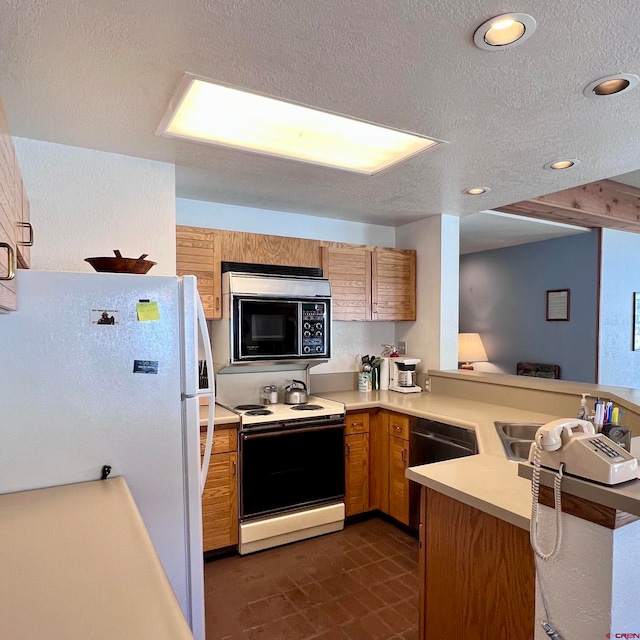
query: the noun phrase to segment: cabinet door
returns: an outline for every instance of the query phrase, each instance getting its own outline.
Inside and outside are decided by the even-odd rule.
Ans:
[[[312,267],[317,268],[321,266],[320,250],[320,241],[309,239],[298,238],[232,231],[221,231],[222,243],[222,260],[227,261],[291,266]]]
[[[375,247],[372,253],[372,291],[371,296],[372,312],[371,316],[372,320],[401,321],[411,321],[416,319],[416,252],[412,250],[405,250]]]
[[[195,275],[198,279],[198,287],[206,317],[210,319],[222,318],[221,299],[220,244],[220,234],[218,230],[195,227],[176,226],[176,275]]]
[[[330,279],[332,292],[333,320],[371,320],[371,265],[370,250],[365,246],[322,246],[322,265],[324,276]]]
[[[14,270],[17,263],[16,242],[16,231],[21,215],[21,200],[18,207],[16,188],[16,170],[18,170],[14,148],[2,102],[0,100],[0,242],[2,246],[0,250],[0,312],[15,310],[17,306],[17,288],[15,279],[7,279]]]
[[[369,509],[369,433],[359,433],[345,436],[345,499],[346,515],[348,516],[364,512]]]
[[[401,522],[407,525],[409,524],[409,481],[405,476],[405,472],[408,465],[409,455],[409,441],[390,435],[389,443],[389,515]]]
[[[203,536],[203,551],[209,551],[215,549],[237,544],[238,540],[237,480],[237,453],[232,452],[228,453],[220,453],[212,455],[202,500]]]

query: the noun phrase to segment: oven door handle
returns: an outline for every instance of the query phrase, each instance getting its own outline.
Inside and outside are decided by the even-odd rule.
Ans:
[[[346,428],[346,424],[332,424],[334,425],[311,426],[307,427],[283,429],[284,430],[273,430],[261,432],[245,432],[241,433],[241,437],[244,441],[270,437],[281,436],[298,433],[306,433]]]

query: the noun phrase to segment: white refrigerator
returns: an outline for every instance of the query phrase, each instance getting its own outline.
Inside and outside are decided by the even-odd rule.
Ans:
[[[125,477],[167,575],[196,640],[204,640],[204,597],[202,539],[201,491],[206,474],[213,430],[213,374],[209,374],[211,389],[198,389],[199,349],[208,355],[207,371],[213,372],[208,334],[194,276],[183,277],[18,270],[18,311],[0,316],[0,494],[100,479],[104,466],[111,466],[111,476]],[[201,467],[199,404],[200,396],[208,396],[210,404],[206,462]]]

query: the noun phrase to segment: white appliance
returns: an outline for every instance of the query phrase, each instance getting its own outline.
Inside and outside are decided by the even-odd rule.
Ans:
[[[294,405],[281,403],[264,405],[260,401],[263,385],[284,387],[294,378],[307,378],[307,371],[291,370],[271,370],[262,372],[218,374],[218,401],[240,415],[239,451],[240,461],[240,491],[239,508],[240,526],[238,551],[244,554],[340,530],[344,527],[345,513],[344,497],[345,409],[344,404],[309,395],[307,403]]]
[[[272,365],[280,363],[318,363],[327,361],[331,355],[331,291],[328,279],[303,275],[308,269],[275,267],[288,271],[291,275],[235,272],[223,272],[222,320],[213,321],[215,329],[212,333],[217,369],[238,365]],[[266,269],[270,265],[261,265]]]
[[[416,383],[416,365],[420,363],[420,359],[404,357],[390,358],[389,379],[389,390],[404,393],[419,393],[423,390]]]
[[[111,466],[111,475],[125,477],[167,575],[196,640],[204,640],[204,595],[202,541],[201,490],[208,463],[200,464],[199,397],[206,396],[210,401],[208,447],[210,453],[213,424],[214,391],[198,389],[198,353],[199,335],[212,369],[208,336],[194,276],[181,278],[120,274],[43,272],[18,270],[19,311],[0,317],[0,404],[2,416],[2,445],[0,449],[0,490],[2,494],[100,479],[103,466]]]

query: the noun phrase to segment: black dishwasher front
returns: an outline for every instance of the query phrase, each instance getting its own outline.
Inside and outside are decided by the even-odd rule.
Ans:
[[[469,429],[446,424],[431,420],[421,418],[412,421],[410,435],[409,458],[410,466],[417,466],[477,454],[477,442],[475,432]],[[419,524],[420,494],[421,485],[411,481],[410,486],[410,527],[417,531]]]

